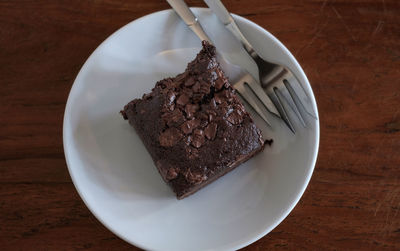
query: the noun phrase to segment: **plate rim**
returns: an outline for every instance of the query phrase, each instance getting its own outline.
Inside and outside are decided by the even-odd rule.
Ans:
[[[312,159],[310,167],[307,174],[305,176],[305,181],[302,187],[298,192],[296,197],[291,204],[280,217],[276,221],[263,231],[244,242],[228,247],[223,248],[235,249],[235,250],[243,248],[255,242],[265,236],[279,225],[290,213],[298,203],[303,195],[311,179],[316,163],[319,151],[320,135],[320,118],[316,101],[312,87],[303,69],[291,52],[271,33],[256,23],[246,18],[233,13],[231,13],[235,20],[239,20],[244,23],[253,27],[272,39],[280,49],[284,50],[305,80],[305,83],[309,89],[308,94],[311,94],[312,103],[318,118],[315,128],[315,139]],[[145,250],[154,250],[152,248],[127,238],[119,233],[99,216],[98,212],[88,203],[83,193],[79,188],[77,184],[77,179],[72,170],[68,147],[71,143],[67,136],[67,122],[71,113],[71,103],[72,95],[78,87],[76,83],[92,57],[109,41],[115,36],[116,36],[130,25],[143,19],[158,15],[167,12],[175,12],[171,9],[166,9],[147,14],[143,16],[133,20],[119,28],[110,35],[102,42],[93,51],[85,61],[74,80],[68,95],[67,101],[65,107],[63,121],[63,148],[68,171],[71,177],[72,182],[77,192],[84,203],[89,210],[96,218],[102,224],[111,232],[123,240],[130,244]],[[209,11],[209,8],[195,7],[191,10],[200,11]]]

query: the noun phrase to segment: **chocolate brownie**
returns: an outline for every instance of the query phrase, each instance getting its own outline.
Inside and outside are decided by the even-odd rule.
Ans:
[[[186,71],[173,78],[167,78],[158,82],[149,94],[145,94],[141,99],[136,99],[127,104],[121,112],[123,116],[133,126],[151,155],[156,166],[164,181],[170,185],[179,199],[186,197],[233,169],[262,150],[264,146],[261,133],[229,83],[216,60],[216,48],[203,40],[203,47],[194,60],[188,64]]]

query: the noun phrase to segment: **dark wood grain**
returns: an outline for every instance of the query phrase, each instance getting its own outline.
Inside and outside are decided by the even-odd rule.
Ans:
[[[306,1],[272,0],[223,0],[230,11],[246,17],[272,32],[293,52],[304,69],[313,87],[320,111],[321,135],[320,150],[316,167],[310,185],[299,203],[288,217],[268,235],[243,250],[289,249],[324,250],[400,250],[400,2],[396,0],[310,0]],[[119,250],[136,249],[114,235],[99,223],[84,205],[75,190],[66,168],[62,144],[62,121],[66,100],[73,81],[83,63],[100,42],[124,24],[149,13],[169,8],[165,1],[159,0],[102,1],[2,0],[0,4],[0,246],[2,250]],[[205,6],[201,1],[187,1],[193,6]]]

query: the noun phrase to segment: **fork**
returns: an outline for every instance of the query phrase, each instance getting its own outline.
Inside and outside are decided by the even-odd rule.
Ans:
[[[235,75],[229,79],[234,81],[233,87],[239,94],[255,111],[268,125],[271,125],[261,107],[257,103],[254,98],[250,93],[246,86],[254,92],[261,102],[270,112],[279,117],[280,116],[278,111],[272,102],[268,95],[266,95],[261,86],[252,75],[243,69],[236,65],[234,65],[227,61],[222,55],[218,53],[218,61],[225,72],[228,67],[232,69],[229,71]],[[190,29],[202,40],[206,40],[212,44],[212,42],[203,29],[197,18],[186,4],[184,0],[166,0]]]
[[[258,55],[249,42],[244,36],[238,27],[232,16],[229,13],[226,8],[220,0],[204,0],[209,7],[211,9],[230,32],[239,40],[246,51],[253,59],[258,66],[260,83],[265,93],[269,96],[279,112],[282,118],[294,134],[295,130],[285,108],[282,103],[282,96],[299,119],[302,125],[306,127],[305,119],[299,111],[300,104],[308,114],[317,120],[317,116],[311,100],[304,90],[297,78],[290,69],[284,66],[272,63],[263,59],[262,57]]]

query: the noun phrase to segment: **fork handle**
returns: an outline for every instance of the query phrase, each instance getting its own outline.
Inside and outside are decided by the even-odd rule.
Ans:
[[[185,23],[201,40],[205,40],[211,43],[212,45],[212,42],[203,29],[197,18],[190,9],[187,5],[184,0],[166,0],[175,11],[182,19]]]
[[[204,0],[204,1],[220,20],[225,26],[241,43],[244,48],[247,52],[253,59],[257,59],[259,57],[257,53],[256,53],[251,45],[248,41],[244,36],[237,25],[233,18],[227,10],[226,8],[220,0]]]

